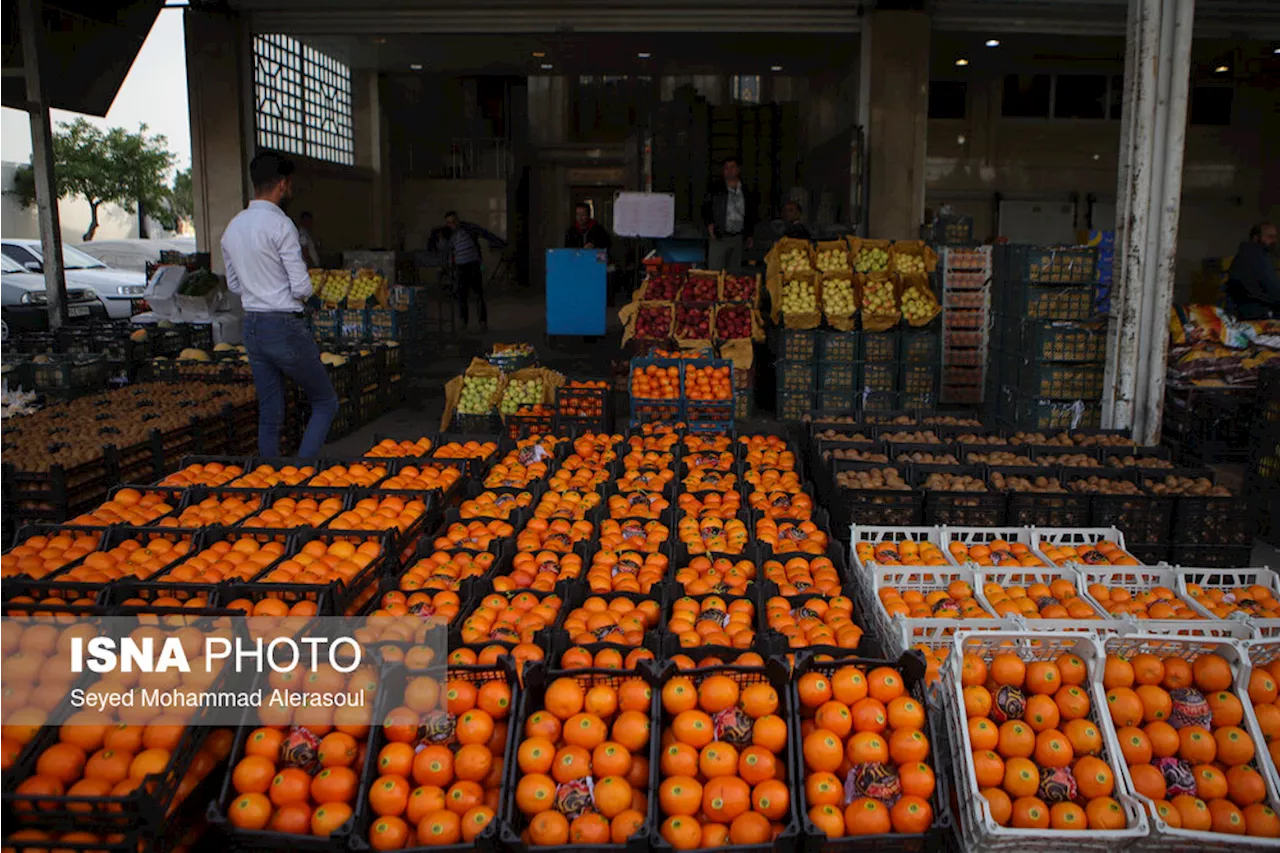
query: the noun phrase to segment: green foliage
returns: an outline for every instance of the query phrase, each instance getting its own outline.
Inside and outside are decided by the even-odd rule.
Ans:
[[[169,209],[177,219],[191,219],[194,214],[194,199],[191,170],[189,168],[176,173],[169,195]]]
[[[145,123],[133,134],[119,127],[104,131],[83,119],[77,119],[71,123],[58,123],[53,139],[55,176],[58,197],[82,197],[90,206],[91,219],[84,240],[91,241],[98,226],[98,208],[105,203],[116,203],[128,213],[135,213],[140,202],[147,210],[156,211],[168,207],[172,194],[166,178],[175,161],[164,135],[147,136]],[[35,203],[34,173],[28,164],[16,170],[13,193],[25,207]]]

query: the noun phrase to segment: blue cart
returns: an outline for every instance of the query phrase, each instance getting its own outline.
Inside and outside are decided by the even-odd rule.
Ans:
[[[607,251],[594,249],[549,249],[546,256],[546,335],[603,336],[606,329]]]

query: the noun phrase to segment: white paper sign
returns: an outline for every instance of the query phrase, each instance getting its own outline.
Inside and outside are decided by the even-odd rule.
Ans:
[[[661,238],[672,236],[674,229],[674,195],[669,193],[620,192],[615,198],[613,214],[615,235],[626,237]]]

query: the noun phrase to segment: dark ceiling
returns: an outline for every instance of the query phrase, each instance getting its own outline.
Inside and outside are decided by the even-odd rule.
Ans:
[[[42,4],[42,25],[45,42],[44,86],[49,104],[54,107],[101,116],[106,114],[163,5],[165,0],[58,0]],[[7,106],[24,109],[27,101],[16,1],[6,0],[3,4],[2,56],[4,75],[0,90],[0,100]]]

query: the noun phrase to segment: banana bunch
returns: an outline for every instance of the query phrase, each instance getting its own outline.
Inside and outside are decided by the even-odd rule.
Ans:
[[[328,272],[319,294],[322,300],[328,303],[337,303],[341,301],[347,296],[351,286],[351,277],[349,272],[344,270],[333,270]]]

